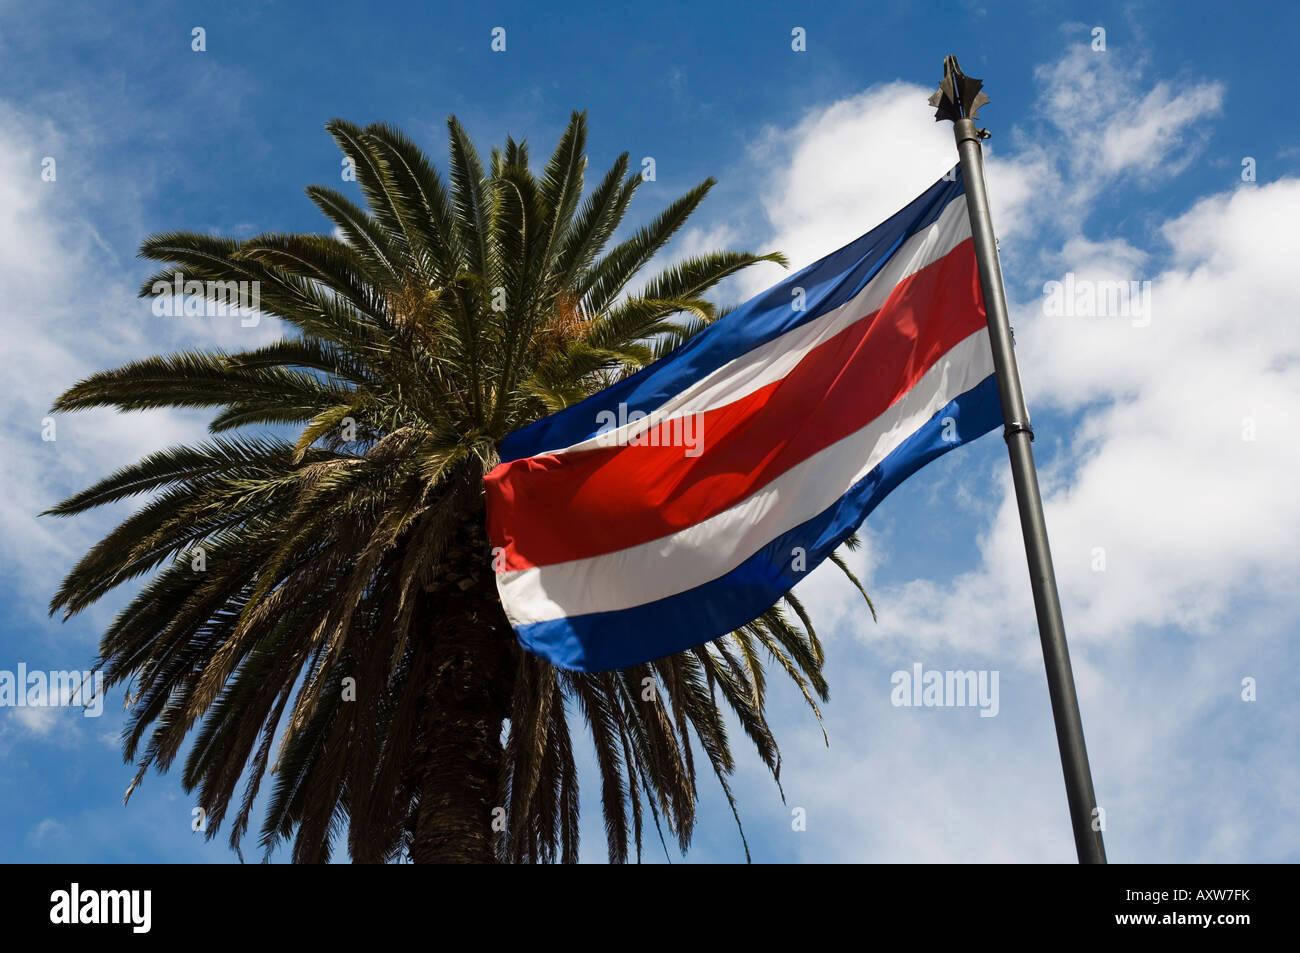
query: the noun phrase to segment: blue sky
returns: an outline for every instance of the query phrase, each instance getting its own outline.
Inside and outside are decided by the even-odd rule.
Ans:
[[[989,177],[1099,802],[1105,809],[1112,861],[1294,861],[1300,858],[1297,661],[1300,507],[1290,483],[1300,461],[1293,430],[1300,401],[1300,296],[1291,282],[1300,207],[1300,131],[1274,117],[1287,87],[1300,14],[1295,8],[1099,3],[819,5],[686,3],[462,6],[329,4],[61,5],[56,12],[0,2],[0,330],[9,367],[0,437],[0,670],[85,668],[120,597],[63,625],[43,611],[64,570],[124,509],[66,523],[36,513],[146,451],[200,435],[203,421],[185,414],[60,417],[54,442],[40,439],[52,397],[86,373],[171,347],[250,345],[276,333],[203,318],[162,322],[133,293],[148,270],[133,254],[151,231],[187,229],[234,235],[325,228],[302,188],[339,182],[340,157],[322,126],[331,117],[399,124],[443,163],[445,116],[456,113],[484,149],[511,134],[545,153],[575,107],[589,111],[591,167],[601,171],[622,151],[655,158],[657,179],[639,191],[630,227],[707,175],[721,181],[673,252],[716,246],[784,251],[800,267],[865,231],[914,197],[955,161],[950,132],[924,104],[948,52],[986,82]],[[742,750],[736,788],[755,860],[1070,861],[1073,848],[1003,444],[991,435],[918,473],[870,517],[857,563],[881,613],[874,624],[833,569],[801,585],[829,646],[828,745],[793,689],[773,684],[772,719],[783,750],[784,804],[756,758]],[[0,709],[0,860],[231,861],[234,855],[190,830],[192,804],[173,775],[151,775],[123,808],[132,769],[120,761],[121,694],[95,719],[72,709]],[[890,675],[920,662],[928,669],[999,671],[1000,713],[893,707]],[[1045,314],[1044,285],[1069,273],[1083,280],[1150,281],[1151,320]],[[744,859],[725,802],[708,783],[690,863]],[[584,797],[584,860],[604,857],[598,806]],[[777,270],[754,272],[723,290],[734,301],[777,279]],[[495,26],[506,28],[506,52],[489,49]],[[807,51],[791,50],[793,28],[805,28]],[[206,30],[206,52],[191,50],[193,28]],[[1242,679],[1256,679],[1256,701],[1242,700]],[[43,158],[55,159],[55,181],[41,179]],[[803,808],[807,829],[792,830],[792,809]]]

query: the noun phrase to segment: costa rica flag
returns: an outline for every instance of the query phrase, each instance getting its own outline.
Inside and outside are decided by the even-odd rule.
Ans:
[[[485,478],[489,538],[498,551],[496,584],[508,618],[525,647],[565,669],[596,672],[646,662],[716,639],[756,619],[837,548],[896,485],[939,455],[985,434],[1003,423],[961,172],[956,168],[883,224],[741,305],[659,361],[578,403],[506,436],[499,464]]]

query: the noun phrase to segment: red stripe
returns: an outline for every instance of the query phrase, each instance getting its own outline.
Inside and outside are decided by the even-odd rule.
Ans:
[[[910,389],[952,347],[984,326],[985,320],[972,241],[967,238],[944,257],[898,283],[882,307],[810,351],[786,377],[729,404],[697,415],[696,430],[703,452],[691,458],[682,446],[616,446],[521,459],[497,466],[486,478],[489,535],[494,545],[504,547],[504,572],[609,553],[672,534],[734,506],[792,467],[870,423]],[[671,443],[670,422],[658,425],[659,443]]]

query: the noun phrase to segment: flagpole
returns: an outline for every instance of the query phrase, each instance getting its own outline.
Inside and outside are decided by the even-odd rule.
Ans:
[[[988,102],[980,80],[963,75],[953,55],[945,58],[943,82],[929,102],[936,108],[936,121],[952,120],[960,160],[970,221],[986,311],[1008,451],[1029,569],[1034,601],[1078,859],[1080,863],[1106,863],[1106,857],[1096,803],[1031,445],[1033,438],[1014,351],[997,246],[991,220],[984,174],[981,142],[989,133],[975,127],[978,109]]]

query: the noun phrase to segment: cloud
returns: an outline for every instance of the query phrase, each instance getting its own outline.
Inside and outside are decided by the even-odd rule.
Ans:
[[[6,492],[0,496],[0,532],[16,544],[0,567],[27,592],[50,596],[60,577],[129,504],[71,522],[37,515],[59,500],[148,453],[165,446],[201,438],[206,432],[201,413],[163,411],[123,414],[99,410],[50,418],[49,408],[60,392],[93,372],[171,349],[217,346],[231,348],[254,347],[278,336],[277,322],[265,317],[256,328],[243,328],[238,318],[159,318],[135,294],[144,266],[124,266],[81,213],[80,202],[98,186],[75,175],[64,162],[55,164],[56,180],[42,181],[42,157],[68,153],[59,130],[0,101],[0,284],[6,288],[7,302],[0,333],[9,375],[4,394],[5,428],[0,434],[0,468]],[[24,609],[39,616],[44,598],[25,600]]]
[[[1027,226],[1030,216],[1039,230],[1063,242],[1075,237],[1119,182],[1136,182],[1154,187],[1184,172],[1203,150],[1210,134],[1212,119],[1221,113],[1226,90],[1218,81],[1147,82],[1145,59],[1119,47],[1097,52],[1086,43],[1069,46],[1060,58],[1034,70],[1039,91],[1033,115],[1013,129],[1010,138],[1014,159],[1005,165],[999,158],[990,162],[990,191],[1012,188],[1022,207],[1017,229]],[[995,204],[995,222],[1004,230]]]
[[[1176,96],[1163,81],[1144,89],[1141,64],[1125,64],[1118,53],[1095,54],[1084,44],[1037,71],[1046,126],[1057,136],[989,163],[995,217],[1044,242],[1043,259],[1085,281],[1151,280],[1153,319],[1148,327],[1119,317],[1045,317],[1040,297],[1014,308],[1021,363],[1033,407],[1074,411],[1095,403],[1080,421],[1062,458],[1079,464],[1046,467],[1049,515],[1064,577],[1078,596],[1073,624],[1083,638],[1117,637],[1136,624],[1210,625],[1236,585],[1262,571],[1274,577],[1295,565],[1280,528],[1300,523],[1300,506],[1281,498],[1285,487],[1273,477],[1299,463],[1273,410],[1296,406],[1296,378],[1290,371],[1297,338],[1287,317],[1295,296],[1286,279],[1284,236],[1300,201],[1300,184],[1283,182],[1205,201],[1148,237],[1171,265],[1159,276],[1148,271],[1153,252],[1121,237],[1084,235],[1081,215],[1063,235],[1058,218],[1026,183],[1048,183],[1052,208],[1081,203],[1108,182],[1127,176],[1131,183],[1181,149],[1173,168],[1182,166],[1194,128],[1223,101],[1219,83],[1189,84]],[[900,197],[919,193],[951,163],[954,151],[947,125],[932,122],[920,86],[891,82],[811,113],[786,138],[768,129],[755,151],[770,162],[763,205],[779,246],[798,267],[850,239],[897,209]],[[917,580],[899,591],[887,628],[913,639],[959,631],[983,633],[1006,606],[1028,607],[1019,529],[1009,483],[1004,481],[1002,503],[981,544],[983,571],[943,582]],[[1248,499],[1232,509],[1215,503],[1231,487]],[[1231,331],[1234,314],[1249,315],[1252,335]],[[1107,550],[1109,572],[1093,572],[1095,547]],[[1188,381],[1198,381],[1201,401],[1188,404]],[[1271,527],[1252,517],[1265,513],[1281,514]],[[988,606],[986,625],[971,625],[981,606]],[[1258,434],[1252,442],[1240,438],[1252,419]]]
[[[1285,475],[1300,469],[1300,447],[1290,437],[1289,421],[1300,402],[1300,338],[1292,320],[1300,301],[1282,260],[1291,216],[1300,215],[1300,180],[1285,180],[1204,200],[1160,229],[1171,265],[1152,277],[1152,320],[1146,327],[1118,317],[1045,317],[1039,300],[1016,308],[1020,361],[1033,408],[1070,411],[1073,424],[1043,472],[1047,514],[1066,611],[1075,644],[1134,639],[1144,627],[1173,626],[1190,634],[1211,633],[1227,621],[1235,601],[1286,598],[1300,565],[1294,541],[1300,528],[1300,506]],[[1015,507],[1004,480],[1002,504],[981,542],[982,569],[952,581],[942,599],[932,580],[915,580],[893,592],[887,629],[903,638],[1020,640],[1023,632],[994,624],[1009,599],[1024,610],[1024,558]],[[1067,244],[1062,256],[1079,255],[1072,269],[1079,281],[1140,278],[1144,257],[1125,243],[1107,245],[1083,241]]]
[[[1178,91],[1166,80],[1144,89],[1144,62],[1121,50],[1093,51],[1089,44],[1072,45],[1058,61],[1040,66],[1034,73],[1040,88],[1039,111],[1064,139],[1064,154],[1073,171],[1070,184],[1075,188],[1099,185],[1096,176],[1111,177],[1127,172],[1176,174],[1186,168],[1208,138],[1209,128],[1203,121],[1220,113],[1225,91],[1220,82],[1180,83]]]
[[[61,840],[66,837],[67,832],[66,827],[54,818],[44,818],[35,825],[28,834],[28,842],[33,846],[39,849],[48,842],[54,840]]]
[[[1040,475],[1100,799],[1110,812],[1115,859],[1235,860],[1296,855],[1300,830],[1252,792],[1293,788],[1296,773],[1280,753],[1300,735],[1292,709],[1282,700],[1254,707],[1239,697],[1241,677],[1296,662],[1288,638],[1300,622],[1292,598],[1300,564],[1300,506],[1288,479],[1300,466],[1300,445],[1289,438],[1289,423],[1300,406],[1300,296],[1290,279],[1289,236],[1300,213],[1300,182],[1288,179],[1204,198],[1174,217],[1122,232],[1098,210],[1102,197],[1145,195],[1189,167],[1226,95],[1221,83],[1148,81],[1141,62],[1082,46],[1038,70],[1039,110],[987,164],[996,224],[1018,253],[1004,258],[1011,286],[1029,289],[1012,306],[1020,362],[1039,435]],[[821,570],[799,589],[817,619],[831,619],[832,739],[829,754],[813,729],[783,740],[787,794],[826,825],[791,845],[804,859],[1072,860],[1016,505],[1004,463],[983,486],[993,505],[970,510],[977,522],[977,560],[964,570],[898,577],[890,569],[909,538],[883,536],[869,520],[866,553],[854,557],[882,614],[878,626],[863,625],[853,592]],[[949,130],[917,103],[929,91],[895,82],[813,111],[788,136],[769,131],[754,150],[766,163],[763,205],[777,246],[799,267],[860,234],[934,181],[955,155]],[[888,672],[914,663],[1003,670],[1003,712],[982,722],[889,707]],[[1151,321],[1113,316],[1048,317],[1040,289],[1069,271],[1081,282],[1150,281]],[[1218,745],[1252,737],[1241,756],[1252,777]],[[779,841],[789,821],[769,817]]]
[[[23,707],[11,709],[11,718],[21,729],[30,734],[45,738],[51,735],[58,722],[60,709],[53,707]]]
[[[1083,638],[1124,637],[1134,626],[1171,624],[1199,632],[1221,623],[1228,604],[1237,597],[1266,598],[1285,592],[1300,571],[1300,553],[1293,544],[1300,524],[1300,505],[1284,475],[1300,469],[1300,447],[1290,437],[1290,421],[1300,402],[1300,336],[1293,322],[1300,298],[1288,276],[1285,250],[1293,216],[1300,214],[1300,181],[1289,179],[1206,199],[1160,228],[1172,264],[1152,279],[1150,326],[1112,317],[1046,318],[1031,305],[1021,308],[1022,363],[1033,370],[1036,396],[1044,404],[1082,412],[1071,450],[1076,467],[1056,466],[1057,489],[1049,499],[1049,519],[1060,550],[1078,556],[1106,546],[1109,557],[1105,573],[1093,572],[1086,558],[1063,560],[1067,589],[1080,595],[1071,618]],[[1123,253],[1110,266],[1080,263],[1081,276],[1142,277]]]
[[[795,270],[835,250],[899,210],[909,197],[919,194],[956,163],[951,128],[933,122],[933,112],[924,106],[930,91],[911,83],[897,82],[876,86],[808,114],[791,129],[766,128],[751,147],[751,162],[763,170],[759,185],[762,208],[774,235],[768,246],[783,251]],[[762,291],[781,273],[775,265],[752,268],[742,277],[745,296]]]

